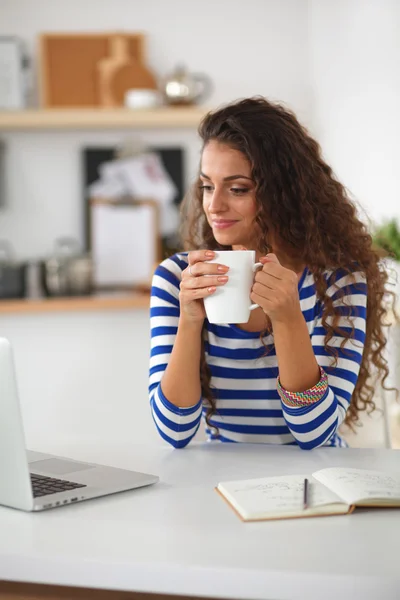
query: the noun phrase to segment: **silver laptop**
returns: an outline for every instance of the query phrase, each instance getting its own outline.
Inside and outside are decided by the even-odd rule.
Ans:
[[[11,507],[28,511],[38,511],[115,493],[156,483],[159,478],[154,475],[87,463],[42,453],[26,451],[24,434],[20,411],[12,349],[8,340],[0,337],[0,504]]]

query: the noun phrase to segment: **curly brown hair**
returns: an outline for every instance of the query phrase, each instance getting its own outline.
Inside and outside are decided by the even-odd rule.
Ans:
[[[375,387],[379,382],[386,390],[386,379],[389,373],[388,364],[383,352],[387,341],[385,320],[390,294],[394,307],[395,296],[386,287],[388,276],[381,260],[383,254],[374,247],[366,226],[357,217],[356,209],[345,188],[335,177],[331,169],[322,158],[320,146],[299,122],[294,113],[278,103],[273,103],[262,97],[255,97],[235,102],[206,115],[199,126],[199,134],[205,146],[210,140],[216,140],[242,152],[251,165],[252,177],[256,183],[256,229],[259,233],[258,250],[274,252],[273,241],[279,239],[279,245],[288,255],[301,260],[314,276],[317,296],[323,306],[322,323],[326,330],[324,346],[336,362],[337,350],[328,344],[337,333],[344,337],[342,347],[353,334],[348,328],[341,330],[338,325],[339,316],[327,292],[326,270],[340,270],[352,275],[355,266],[366,275],[368,301],[365,342],[360,370],[345,421],[352,429],[359,420],[359,412],[365,410],[369,413],[377,408],[373,399]],[[185,249],[231,249],[217,244],[202,208],[202,194],[199,177],[182,203],[182,239]],[[205,421],[210,425],[210,418],[217,410],[210,383],[210,372],[206,363],[203,346],[200,373],[203,395],[210,402]]]

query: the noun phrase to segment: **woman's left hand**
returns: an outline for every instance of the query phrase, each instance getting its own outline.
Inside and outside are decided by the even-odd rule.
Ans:
[[[298,289],[299,276],[293,271],[282,266],[275,254],[270,253],[265,257],[260,258],[260,262],[264,265],[256,274],[250,297],[252,301],[260,306],[269,317],[272,323],[280,321],[289,321],[298,319],[301,314],[301,310]]]

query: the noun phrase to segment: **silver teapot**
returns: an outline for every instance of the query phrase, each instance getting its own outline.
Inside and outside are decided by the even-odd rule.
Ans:
[[[166,103],[170,105],[191,105],[202,101],[209,96],[212,90],[212,86],[210,78],[203,74],[189,73],[183,65],[178,65],[174,71],[165,78],[162,85],[162,90]]]

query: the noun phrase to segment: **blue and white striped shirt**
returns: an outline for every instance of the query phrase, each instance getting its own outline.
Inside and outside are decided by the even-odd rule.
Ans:
[[[317,361],[328,375],[328,389],[321,399],[307,406],[290,407],[283,403],[277,390],[278,364],[272,336],[266,335],[262,343],[259,332],[247,332],[234,325],[217,325],[206,322],[205,335],[206,360],[211,370],[211,386],[216,399],[217,411],[210,422],[218,428],[218,433],[206,426],[207,438],[228,442],[283,444],[297,444],[305,450],[320,446],[340,446],[345,445],[336,431],[343,421],[357,381],[365,341],[367,292],[365,275],[360,272],[353,273],[354,279],[344,272],[335,272],[336,284],[331,284],[332,270],[324,274],[328,282],[327,295],[332,297],[335,310],[340,314],[339,327],[345,332],[353,331],[352,338],[347,340],[342,348],[343,337],[336,335],[328,342],[338,353],[337,362],[333,365],[333,357],[324,348],[325,329],[322,324],[322,305],[316,296],[314,276],[306,268],[299,282],[299,295],[302,313],[306,322]],[[207,402],[200,399],[194,407],[178,408],[165,397],[160,383],[174,345],[180,313],[179,302],[179,287],[182,272],[187,266],[187,253],[179,253],[165,260],[157,268],[153,277],[150,314],[151,334],[151,347],[149,389],[151,409],[156,426],[162,438],[176,448],[185,447],[195,435],[207,408]],[[341,287],[345,293],[339,297]]]

